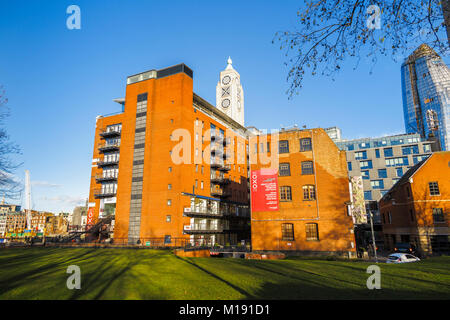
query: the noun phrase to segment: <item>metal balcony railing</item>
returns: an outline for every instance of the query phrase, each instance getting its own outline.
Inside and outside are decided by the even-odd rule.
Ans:
[[[98,149],[101,153],[109,151],[116,151],[120,149],[120,143],[118,142],[110,144],[108,143],[102,143],[98,145]]]
[[[223,175],[223,173],[219,174],[217,174],[213,171],[211,174],[210,179],[211,177],[211,183],[216,184],[225,184],[229,183],[230,180]]]
[[[114,197],[116,195],[116,191],[111,190],[107,190],[97,189],[93,191],[95,199],[96,198],[103,198]]]
[[[116,165],[120,162],[119,161],[118,159],[115,159],[111,160],[105,160],[97,162],[97,165],[99,168],[107,166]]]
[[[188,225],[184,225],[184,231],[187,233],[222,233],[224,230],[222,226],[217,225],[197,224],[192,224]]]
[[[223,160],[215,158],[212,158],[211,161],[211,165],[210,163],[211,168],[215,168],[218,169],[222,167],[223,167],[223,164],[224,166]]]
[[[205,207],[185,207],[183,213],[184,216],[193,217],[215,218],[221,218],[221,214],[216,209]]]
[[[121,131],[117,130],[106,130],[104,129],[100,131],[99,135],[103,138],[108,138],[117,137],[121,136]]]
[[[211,188],[211,195],[214,196],[222,196],[223,194],[223,190],[219,188]]]
[[[221,171],[222,171],[226,172],[231,170],[231,165],[229,164],[224,164],[218,169]]]
[[[95,177],[96,181],[99,182],[112,181],[116,181],[118,177],[118,173],[113,173],[115,174],[97,174]]]

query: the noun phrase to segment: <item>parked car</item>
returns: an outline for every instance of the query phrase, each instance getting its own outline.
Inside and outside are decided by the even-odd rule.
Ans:
[[[386,263],[403,263],[416,262],[421,260],[417,257],[413,255],[404,253],[395,253],[390,255],[389,255],[387,260]]]
[[[410,244],[411,243],[396,243],[394,248],[394,252],[399,253],[404,253],[415,254],[416,252],[415,246]]]

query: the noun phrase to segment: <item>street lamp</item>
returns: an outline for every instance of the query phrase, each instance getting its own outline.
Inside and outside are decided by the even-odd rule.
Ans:
[[[371,232],[372,234],[372,240],[374,252],[376,263],[378,263],[377,254],[377,249],[375,241],[374,231],[373,226],[373,213],[370,209],[369,213],[370,217]]]

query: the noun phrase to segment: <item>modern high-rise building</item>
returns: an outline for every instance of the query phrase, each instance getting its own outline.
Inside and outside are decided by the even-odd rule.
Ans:
[[[183,64],[159,70],[151,70],[128,77],[125,98],[114,100],[123,106],[123,111],[117,114],[97,118],[93,156],[91,186],[86,224],[92,224],[100,217],[115,215],[114,242],[147,244],[162,238],[166,245],[189,243],[197,245],[206,244],[236,244],[250,239],[249,210],[247,143],[246,129],[243,125],[243,94],[238,72],[232,68],[230,59],[226,70],[221,73],[218,89],[218,107],[213,106],[193,92],[193,71]]]
[[[406,133],[416,133],[420,134],[422,138],[436,137],[439,142],[442,150],[450,150],[450,70],[439,55],[431,48],[427,44],[423,44],[411,54],[402,65],[401,70],[401,75],[403,106],[405,127]]]

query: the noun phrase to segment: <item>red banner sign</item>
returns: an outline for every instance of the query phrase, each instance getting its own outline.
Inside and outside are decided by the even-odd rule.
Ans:
[[[251,202],[252,212],[271,211],[279,211],[278,180],[278,169],[260,169],[262,170],[251,171],[251,175],[250,179],[251,185]]]

